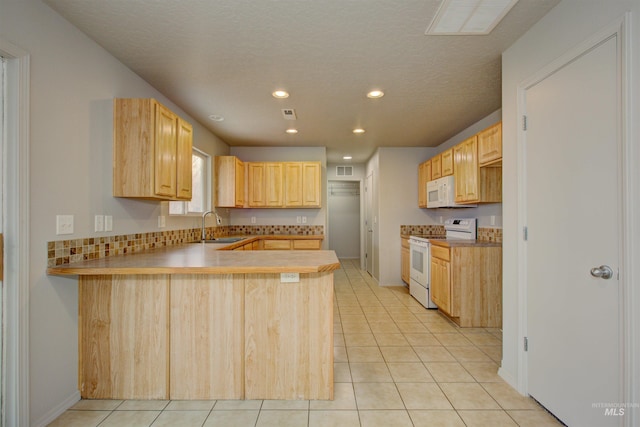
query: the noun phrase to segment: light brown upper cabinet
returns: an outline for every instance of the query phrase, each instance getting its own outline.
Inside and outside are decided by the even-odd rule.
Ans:
[[[498,123],[453,147],[455,186],[455,203],[498,203],[502,201],[502,175],[501,158],[494,158],[486,164],[480,166],[479,157],[480,151],[479,147],[481,138],[485,147],[500,145],[497,140],[501,133],[500,123]]]
[[[216,207],[231,207],[240,208],[244,206],[245,198],[245,170],[244,163],[235,156],[215,156],[215,175]]]
[[[283,207],[283,164],[278,162],[247,162],[248,172],[247,176],[248,184],[248,207]]]
[[[419,165],[418,172],[418,206],[422,208],[427,208],[427,196],[426,185],[428,181],[432,180],[432,165],[431,160],[427,160]]]
[[[441,155],[438,155],[431,158],[431,180],[433,180],[442,177],[441,159]]]
[[[453,149],[451,148],[441,153],[440,158],[441,156],[441,176],[443,177],[453,175],[454,171],[453,153]]]
[[[302,207],[307,208],[321,208],[321,170],[322,170],[320,162],[302,162]]]
[[[303,170],[302,163],[298,162],[288,162],[284,164],[285,181],[284,190],[284,203],[285,207],[291,207],[302,206],[303,202]]]
[[[320,162],[287,162],[283,164],[285,169],[284,178],[284,186],[285,190],[284,199],[284,207],[289,208],[317,208],[321,207],[321,166]]]
[[[177,198],[183,200],[191,200],[192,196],[192,148],[193,134],[192,127],[189,123],[178,117],[176,161],[177,194]]]
[[[419,178],[418,203],[419,207],[427,208],[426,182],[437,178],[454,175],[455,179],[455,202],[464,204],[491,203],[498,203],[502,201],[502,133],[501,122],[498,122],[466,140],[419,165],[418,174]]]
[[[453,147],[455,175],[455,203],[462,203],[467,202],[471,203],[478,202],[479,198],[479,192],[478,177],[479,173],[477,155],[477,137],[474,136]]]
[[[216,206],[224,207],[273,208],[321,208],[321,185],[322,167],[320,162],[249,162],[243,163],[234,156],[217,156],[216,161]],[[244,195],[244,199],[239,198]]]
[[[502,131],[501,122],[500,122],[478,133],[478,158],[479,166],[494,165],[499,162],[501,165],[502,155]]]
[[[191,192],[192,126],[154,99],[127,99],[115,98],[114,103],[113,187],[113,196],[124,197],[161,200],[191,200]]]

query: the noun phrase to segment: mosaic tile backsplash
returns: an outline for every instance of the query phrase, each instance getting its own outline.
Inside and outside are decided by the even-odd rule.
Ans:
[[[444,226],[440,225],[400,225],[400,235],[421,235],[437,237],[438,236],[445,236],[445,231]],[[501,243],[503,234],[502,228],[479,227],[477,231],[477,240],[482,241],[487,241]]]
[[[401,225],[401,234],[406,235],[420,235],[437,237],[438,236],[445,236],[445,230],[443,225]]]
[[[201,239],[201,228],[111,236],[52,241],[47,242],[47,263],[49,267],[86,260],[96,259],[116,255],[137,252],[158,247],[162,247],[197,241]],[[235,235],[324,235],[324,226],[275,225],[277,226],[230,226],[208,227],[206,231],[207,239]]]

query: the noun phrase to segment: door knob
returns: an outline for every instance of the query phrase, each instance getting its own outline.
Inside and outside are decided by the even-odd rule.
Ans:
[[[613,275],[613,271],[609,266],[605,265],[601,265],[600,267],[595,267],[590,270],[590,273],[593,277],[605,279],[610,279]]]

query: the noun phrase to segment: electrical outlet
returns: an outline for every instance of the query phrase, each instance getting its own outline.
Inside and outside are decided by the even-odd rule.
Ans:
[[[56,235],[74,234],[74,215],[56,215]]]
[[[113,220],[111,215],[105,215],[104,220],[104,230],[108,232],[113,230]]]
[[[305,224],[307,223],[307,218],[306,216],[302,216],[302,223]]]
[[[104,231],[104,215],[95,215],[94,218],[94,231],[96,232],[100,232]]]
[[[301,224],[302,221],[301,216],[297,216],[296,218],[296,222],[299,224]]]
[[[495,215],[491,215],[490,220],[490,225],[495,225],[496,219]]]
[[[257,217],[253,216],[251,218],[251,223],[254,224],[256,223],[256,218]]]
[[[158,228],[164,228],[166,225],[166,218],[164,215],[160,215],[159,217],[158,215]]]
[[[300,280],[299,273],[281,273],[281,283],[298,283]]]

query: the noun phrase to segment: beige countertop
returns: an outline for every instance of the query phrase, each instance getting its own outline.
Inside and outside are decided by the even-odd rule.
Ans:
[[[436,245],[446,247],[476,246],[477,247],[501,247],[502,245],[500,242],[496,242],[480,240],[470,240],[452,239],[448,239],[444,236],[418,235],[418,237],[422,237],[428,239],[430,243]],[[415,236],[415,234],[407,235],[409,234],[401,234],[401,238],[407,239],[411,236]]]
[[[429,242],[433,245],[445,247],[501,247],[502,244],[498,242],[475,240],[450,239],[442,238],[429,238]]]
[[[237,274],[294,272],[303,273],[329,272],[340,268],[340,264],[334,251],[320,250],[296,250],[274,251],[267,250],[245,251],[219,250],[238,245],[234,244],[187,243],[186,244],[154,249],[128,254],[66,264],[48,268],[46,274],[57,275],[102,275],[151,274]],[[281,239],[316,238],[316,236],[261,236],[268,239]],[[243,240],[242,244],[250,242],[255,236]]]

